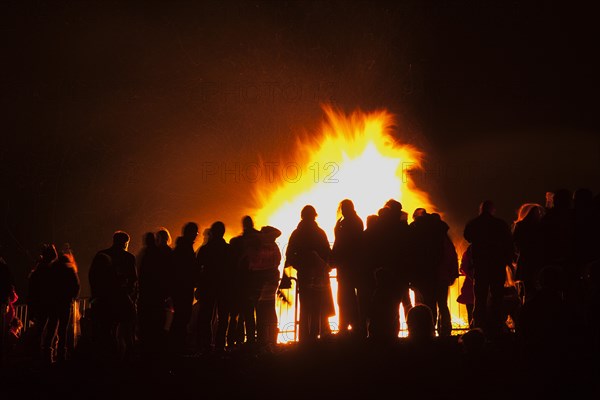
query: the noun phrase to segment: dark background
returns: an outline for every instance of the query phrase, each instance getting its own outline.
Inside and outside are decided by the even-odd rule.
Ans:
[[[415,177],[447,217],[454,232],[461,232],[467,219],[475,215],[481,199],[495,199],[500,216],[511,222],[521,202],[544,202],[545,192],[561,188],[589,187],[597,194],[600,171],[598,100],[597,25],[593,10],[584,3],[458,1],[436,2],[419,1],[143,2],[111,1],[59,2],[6,0],[0,4],[3,44],[2,58],[1,241],[21,294],[26,290],[25,279],[40,242],[70,243],[77,257],[86,296],[88,265],[95,251],[110,245],[113,230],[122,229],[132,234],[131,251],[138,252],[143,232],[165,225],[176,237],[185,221],[197,221],[203,230],[214,220],[223,219],[232,235],[238,233],[241,216],[259,207],[254,197],[256,184],[234,171],[251,162],[286,160],[299,134],[317,135],[323,116],[321,103],[332,103],[344,111],[386,109],[398,116],[397,140],[420,147],[426,153],[425,172]],[[203,170],[214,168],[232,173],[203,176]]]

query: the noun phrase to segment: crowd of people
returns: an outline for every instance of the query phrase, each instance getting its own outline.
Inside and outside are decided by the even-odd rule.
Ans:
[[[96,252],[87,275],[92,293],[82,321],[82,334],[89,345],[101,353],[126,361],[137,355],[155,360],[172,355],[224,353],[243,346],[272,351],[277,344],[279,329],[275,303],[281,288],[288,288],[292,277],[296,280],[299,297],[299,344],[310,345],[333,335],[328,319],[335,314],[334,300],[340,309],[337,337],[380,343],[392,343],[399,338],[401,305],[413,337],[451,337],[452,329],[448,292],[460,274],[466,276],[457,301],[467,306],[470,328],[492,341],[507,333],[515,333],[517,347],[528,357],[546,360],[564,331],[556,328],[568,316],[569,328],[597,351],[600,344],[597,314],[599,309],[600,211],[597,197],[588,188],[574,191],[559,190],[549,195],[546,204],[524,203],[512,225],[496,216],[493,200],[482,201],[478,215],[466,223],[463,234],[470,246],[459,255],[448,233],[449,227],[438,214],[419,207],[413,211],[411,223],[400,202],[392,198],[364,222],[356,213],[352,199],[341,200],[332,242],[316,221],[317,209],[307,204],[301,211],[299,224],[290,236],[283,254],[277,241],[283,232],[272,226],[255,227],[251,216],[242,217],[242,233],[226,242],[224,223],[216,220],[204,233],[204,242],[195,250],[200,231],[197,223],[187,222],[172,246],[171,233],[165,228],[146,233],[142,250],[137,256],[128,251],[130,234],[116,230],[111,247]],[[81,285],[77,265],[69,247],[58,251],[54,244],[44,244],[29,276],[27,296],[30,324],[28,343],[33,343],[35,356],[48,363],[63,361],[69,357],[68,330]],[[20,327],[13,308],[18,296],[5,261],[1,263],[0,278],[3,312],[3,352],[18,339]],[[506,276],[522,283],[517,306],[507,307]],[[338,286],[337,299],[333,298],[329,274],[335,268]],[[508,315],[515,325],[511,328],[506,323]],[[408,290],[416,292],[414,305]]]
[[[80,290],[80,283],[77,266],[72,251],[68,246],[57,252],[55,244],[44,244],[41,249],[39,258],[29,276],[29,289],[27,300],[29,319],[32,323],[28,339],[34,343],[36,355],[51,361],[65,360],[67,358],[68,340],[74,333],[68,329],[73,315],[73,302],[78,297]],[[2,271],[2,284],[2,306],[7,308],[3,311],[2,356],[14,349],[20,340],[23,323],[15,313],[15,304],[19,297],[10,271],[6,262],[2,259],[0,263]]]

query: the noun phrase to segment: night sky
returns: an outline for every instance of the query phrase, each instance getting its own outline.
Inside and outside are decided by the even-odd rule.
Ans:
[[[452,230],[461,232],[467,219],[475,215],[480,200],[495,199],[499,216],[511,222],[521,202],[544,202],[545,191],[586,187],[597,193],[600,174],[600,153],[596,14],[583,3],[452,1],[443,2],[353,1],[135,2],[131,1],[71,2],[7,0],[0,4],[3,31],[1,171],[2,187],[2,217],[1,240],[21,290],[40,242],[71,243],[79,264],[84,296],[87,290],[87,268],[95,251],[110,245],[113,231],[120,228],[132,234],[131,251],[138,252],[143,233],[165,225],[177,237],[185,221],[197,221],[202,230],[218,219],[225,222],[229,233],[239,233],[241,217],[258,206],[253,195],[256,185],[239,174],[206,175],[207,168],[231,170],[257,161],[280,162],[293,152],[298,135],[318,136],[323,114],[321,103],[332,103],[343,111],[388,109],[398,118],[397,140],[419,147],[426,155],[425,172],[415,178],[448,218]]]

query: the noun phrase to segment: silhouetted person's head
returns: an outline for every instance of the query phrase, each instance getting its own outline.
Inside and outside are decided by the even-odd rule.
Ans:
[[[385,207],[389,208],[392,215],[395,216],[401,217],[403,208],[402,204],[398,201],[394,199],[390,199],[385,203]]]
[[[378,217],[385,219],[386,218],[390,215],[390,208],[384,206],[378,210]]]
[[[480,354],[484,349],[486,340],[484,333],[480,328],[473,328],[468,331],[459,337],[459,344],[461,344],[464,352],[472,355],[476,354]]]
[[[372,214],[373,215],[368,215],[366,219],[366,228],[368,229],[372,229],[378,221],[379,217],[378,215]]]
[[[254,222],[252,218],[249,216],[247,215],[242,218],[242,227],[244,232],[248,232],[253,230],[254,228]]]
[[[530,219],[534,221],[540,221],[545,213],[544,208],[539,205],[534,205],[536,206],[531,207],[525,218]]]
[[[567,209],[571,208],[572,196],[571,192],[567,189],[559,189],[554,193],[553,198],[553,208],[558,209]]]
[[[157,231],[156,236],[156,241],[158,246],[168,246],[171,244],[172,240],[170,233],[167,228],[161,228]]]
[[[539,222],[545,213],[545,209],[540,204],[534,203],[523,203],[517,211],[517,218],[514,222],[515,224],[521,221],[525,220],[535,222]]]
[[[339,207],[340,212],[342,216],[347,217],[347,216],[355,214],[355,210],[353,202],[349,199],[345,199],[340,202]]]
[[[51,262],[57,259],[58,255],[58,253],[54,244],[50,243],[45,243],[43,245],[42,243],[41,254],[42,261],[43,261],[47,263]]]
[[[129,234],[123,231],[116,231],[113,235],[113,245],[124,250],[127,250],[129,244],[130,238]]]
[[[485,200],[480,204],[480,208],[479,211],[482,216],[484,214],[489,215],[494,215],[496,210],[494,203],[490,200]]]
[[[144,246],[149,247],[154,247],[156,244],[156,240],[155,236],[153,232],[148,232],[144,234],[143,240]]]
[[[192,242],[193,243],[196,239],[198,235],[199,231],[198,225],[193,222],[189,222],[185,224],[183,228],[182,235],[185,239]]]
[[[55,262],[59,264],[60,265],[66,265],[72,267],[76,272],[77,270],[77,264],[74,256],[72,252],[66,253],[61,252],[58,256],[57,260]]]
[[[415,339],[424,339],[433,338],[435,334],[435,328],[431,309],[426,304],[419,304],[409,309],[407,316],[408,337]]]
[[[275,241],[282,233],[280,230],[274,227],[270,226],[263,226],[260,231],[260,233],[264,236],[267,241]]]
[[[310,221],[314,221],[318,215],[315,209],[312,205],[306,205],[301,211],[301,219],[304,220]]]
[[[211,235],[212,238],[217,239],[223,238],[225,231],[225,227],[224,223],[220,221],[217,221],[212,224],[210,229]]]
[[[414,212],[413,213],[413,220],[416,220],[426,215],[427,213],[425,208],[416,208]]]
[[[212,237],[211,228],[209,227],[210,228],[205,228],[202,232],[203,240],[202,245],[206,244],[211,238]]]

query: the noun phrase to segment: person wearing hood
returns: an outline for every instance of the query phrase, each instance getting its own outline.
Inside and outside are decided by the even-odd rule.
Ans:
[[[452,331],[451,317],[448,305],[448,287],[452,285],[458,276],[458,257],[453,243],[448,235],[449,227],[437,213],[429,213],[423,208],[417,208],[413,215],[413,221],[410,225],[412,256],[412,262],[414,270],[411,283],[418,292],[422,302],[430,308],[432,314],[434,326],[437,325],[438,335],[443,336],[450,336]]]
[[[249,244],[248,253],[248,298],[246,303],[248,307],[245,311],[245,321],[255,317],[256,334],[257,342],[261,348],[270,349],[277,343],[278,330],[277,326],[278,322],[276,311],[276,295],[280,277],[279,266],[282,257],[276,239],[281,236],[281,230],[271,226],[264,226],[253,238]]]

